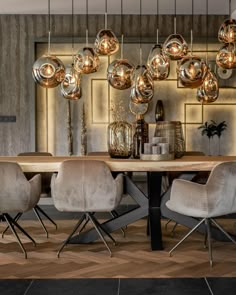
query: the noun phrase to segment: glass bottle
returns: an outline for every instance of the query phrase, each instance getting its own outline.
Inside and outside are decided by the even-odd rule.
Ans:
[[[144,153],[144,143],[146,143],[149,141],[148,134],[148,123],[144,120],[144,116],[142,115],[137,115],[135,125],[135,132],[133,138],[133,158],[140,158],[140,154]]]
[[[108,129],[108,150],[110,157],[115,158],[128,158],[131,156],[132,152],[132,125],[125,121],[116,121],[109,124]]]
[[[159,121],[164,121],[164,108],[162,100],[157,100],[155,110],[155,118],[156,122]]]

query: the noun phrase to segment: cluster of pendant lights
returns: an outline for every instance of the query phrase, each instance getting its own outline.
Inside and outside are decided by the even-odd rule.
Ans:
[[[218,35],[218,39],[221,43],[225,43],[224,44],[220,49],[218,53],[216,58],[216,62],[218,66],[224,69],[229,69],[236,68],[236,54],[235,50],[236,36],[236,20],[231,18],[231,0],[229,0],[229,19],[226,19],[220,27],[219,30]]]
[[[169,36],[162,45],[159,43],[158,36],[159,0],[157,0],[157,41],[150,51],[146,65],[142,65],[142,57],[141,36],[142,26],[141,22],[142,6],[142,0],[140,0],[140,64],[135,67],[126,59],[123,56],[123,20],[121,20],[121,54],[120,58],[115,60],[108,66],[107,73],[107,79],[110,85],[116,89],[123,90],[131,87],[130,97],[132,102],[137,104],[142,103],[148,103],[152,100],[154,93],[154,88],[153,81],[164,80],[168,78],[170,70],[170,60],[178,60],[177,74],[178,79],[184,87],[193,88],[197,88],[197,100],[202,103],[212,103],[218,98],[219,92],[218,82],[214,71],[207,65],[208,61],[192,54],[193,38],[191,29],[191,50],[188,54],[188,45],[182,36],[176,32],[176,0],[175,1],[174,33]],[[57,87],[60,83],[61,89],[61,93],[65,98],[75,100],[81,98],[81,75],[93,73],[97,71],[99,66],[99,55],[110,55],[116,53],[119,49],[119,42],[113,31],[107,28],[107,0],[106,1],[105,28],[99,31],[94,44],[94,48],[88,46],[88,0],[86,0],[86,20],[87,24],[86,33],[86,45],[74,56],[74,39],[72,33],[72,62],[69,66],[65,67],[59,58],[50,54],[50,0],[48,0],[48,14],[49,18],[48,43],[48,53],[37,59],[33,66],[33,79],[41,86],[47,88]],[[236,67],[236,55],[235,51],[236,35],[236,20],[230,18],[224,21],[219,30],[218,37],[219,41],[224,43],[217,55],[216,62],[219,67],[225,69],[231,69]],[[72,30],[74,26],[73,19],[74,0],[72,0]],[[121,0],[121,16],[123,16],[123,0]],[[207,33],[206,52],[208,51],[208,31]],[[192,17],[193,15],[193,0],[192,1]],[[208,0],[207,1],[207,17],[208,15]],[[229,0],[229,8],[232,2]]]

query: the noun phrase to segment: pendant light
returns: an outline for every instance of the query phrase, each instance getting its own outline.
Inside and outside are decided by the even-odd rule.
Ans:
[[[236,58],[235,43],[227,43],[221,47],[217,54],[216,58],[216,62],[218,66],[225,69],[229,69],[236,68]]]
[[[124,39],[123,32],[123,0],[121,0],[121,55],[120,59],[118,59],[114,60],[111,64],[109,64],[107,71],[107,79],[110,85],[116,89],[122,90],[127,89],[131,87],[131,76],[133,72],[134,68],[134,67],[128,60],[123,58],[123,37]]]
[[[193,0],[192,1],[192,20],[191,41],[191,54],[183,58],[182,59],[179,63],[177,70],[177,75],[180,82],[184,87],[191,88],[196,88],[202,85],[203,82],[206,76],[208,69],[206,62],[201,58],[192,54],[193,48],[193,19],[194,5]]]
[[[99,66],[99,58],[97,54],[94,50],[93,48],[88,46],[88,0],[86,0],[86,46],[81,49],[77,54],[75,58],[75,69],[82,74],[88,74],[96,72]]]
[[[37,83],[41,86],[47,88],[53,88],[59,85],[63,80],[65,76],[65,68],[61,60],[55,56],[51,55],[50,50],[50,31],[51,27],[50,6],[50,0],[48,0],[48,52],[47,54],[42,56],[38,59],[37,59],[33,65],[32,74],[35,81]]]
[[[96,37],[94,47],[95,45],[95,50],[98,54],[103,55],[111,55],[115,53],[119,50],[119,42],[116,36],[112,30],[107,28],[107,0],[105,2],[105,29],[100,30],[97,35]]]
[[[68,65],[65,70],[65,77],[61,84],[60,83],[61,89],[61,93],[65,99],[76,100],[80,99],[82,94],[81,91],[81,74],[77,71],[75,69],[74,64],[75,60],[74,53],[74,0],[72,0],[72,18],[71,16],[72,22],[72,64]]]
[[[150,74],[145,65],[142,65],[142,44],[141,46],[142,40],[142,0],[140,0],[140,65],[137,66],[132,75],[132,82],[130,98],[133,103],[148,103],[152,100],[154,93],[154,88],[153,81]]]
[[[209,66],[207,74],[202,84],[197,90],[197,99],[199,102],[207,104],[208,103],[212,103],[216,101],[219,95],[219,87],[217,78],[214,72],[212,72]],[[206,2],[206,23],[207,27],[206,38],[206,62],[208,65],[208,0]]]
[[[163,45],[163,50],[166,55],[169,56],[170,59],[175,60],[179,60],[181,59],[187,54],[188,50],[188,46],[182,35],[176,33],[176,0],[175,1],[175,8],[174,27],[174,34],[171,34],[165,41]]]
[[[157,40],[156,45],[153,46],[149,54],[147,62],[147,66],[150,74],[153,80],[163,80],[167,78],[168,78],[170,70],[170,62],[168,56],[163,52],[162,45],[157,41],[159,41],[158,37],[159,31],[158,32],[159,18],[159,1],[157,0]]]
[[[231,0],[229,0],[229,19],[226,19],[222,24],[219,29],[218,34],[218,40],[223,43],[232,43],[236,42],[236,20],[231,18]]]
[[[225,43],[220,49],[217,54],[216,58],[216,62],[218,66],[224,69],[231,69],[236,67],[236,54],[235,50],[236,34],[236,21],[231,19],[231,1],[229,0],[229,19],[224,22],[221,26],[218,33],[218,38],[220,42],[225,42]]]

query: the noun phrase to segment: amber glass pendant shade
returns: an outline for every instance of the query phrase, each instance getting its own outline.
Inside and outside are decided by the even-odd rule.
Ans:
[[[61,88],[61,93],[65,99],[77,100],[81,98],[82,95],[80,81],[81,83],[81,80],[79,72],[75,70],[74,65],[75,64],[72,64],[68,66],[67,65],[65,73],[65,77],[62,83],[60,84]]]
[[[99,58],[93,48],[89,47],[84,47],[79,51],[75,57],[75,69],[82,74],[88,74],[96,72],[99,66]]]
[[[232,43],[236,42],[236,20],[234,19],[228,19],[224,21],[220,27],[218,33],[218,39],[220,42],[227,43]]]
[[[170,62],[168,56],[163,53],[162,46],[161,44],[157,44],[153,46],[150,52],[148,57],[147,64],[148,70],[153,80],[164,80],[168,78],[170,70]]]
[[[115,53],[119,50],[119,42],[112,30],[108,29],[103,29],[99,31],[96,37],[94,47],[95,45],[95,51],[100,55],[111,55]]]
[[[107,78],[110,85],[116,89],[122,90],[127,89],[131,87],[131,78],[134,68],[132,64],[126,59],[117,59],[119,60],[115,60],[110,64],[109,65],[107,71]]]
[[[188,50],[188,46],[182,35],[178,34],[172,34],[166,39],[163,45],[163,50],[166,55],[171,59],[173,60],[177,60],[181,59],[187,54]]]
[[[196,88],[202,85],[203,82],[207,74],[208,69],[207,65],[204,60],[197,56],[195,56],[189,55],[191,56],[184,57],[179,63],[177,71],[178,78],[181,84],[185,87],[192,88]]]
[[[231,69],[236,67],[236,59],[235,46],[233,43],[230,43],[223,45],[218,52],[216,58],[216,62],[219,67],[226,69]]]
[[[154,87],[152,79],[146,67],[147,66],[141,65],[143,66],[138,65],[133,73],[132,78],[131,94],[130,97],[132,102],[137,103],[148,103],[152,100],[154,93]]]
[[[45,55],[37,59],[33,65],[32,74],[35,81],[36,82],[41,86],[47,88],[52,88],[56,87],[64,80],[65,74],[65,68],[61,60],[55,56],[49,55]]]
[[[199,102],[207,104],[208,103],[212,103],[216,101],[219,95],[219,87],[217,78],[215,74],[209,70],[204,80],[202,85],[197,90],[197,99]]]

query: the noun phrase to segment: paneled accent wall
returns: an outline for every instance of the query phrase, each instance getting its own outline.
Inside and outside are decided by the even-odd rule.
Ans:
[[[44,134],[45,130],[39,128],[36,123],[39,115],[44,116],[43,105],[38,101],[36,105],[36,97],[37,91],[31,73],[32,65],[38,53],[35,49],[37,44],[47,40],[48,19],[46,15],[0,15],[0,116],[16,116],[16,122],[0,122],[0,134],[1,138],[0,151],[0,155],[15,155],[21,152],[28,151],[33,151],[39,148],[42,142],[37,142],[36,138],[36,134],[40,133]],[[143,43],[147,41],[155,43],[156,29],[156,17],[143,15],[141,33],[140,35],[139,16],[135,15],[125,15],[124,18],[125,37],[130,38],[136,38],[136,42],[141,38]],[[226,17],[224,16],[209,16],[209,22],[206,27],[206,16],[196,15],[193,20],[194,35],[196,39],[200,39],[205,42],[208,26],[209,40],[217,42],[217,34],[219,26]],[[52,42],[56,42],[64,38],[68,41],[72,34],[71,15],[57,15],[51,17],[51,26]],[[168,113],[167,119],[175,119],[176,108],[178,108],[178,102],[175,98],[175,92],[169,92],[164,83],[160,85],[163,89],[160,93],[159,91],[159,84],[155,84],[156,91],[154,100],[150,107],[153,110],[156,99],[163,99],[165,108]],[[177,32],[182,34],[189,43],[190,40],[190,31],[192,24],[192,16],[177,16]],[[164,38],[173,32],[174,25],[173,20],[173,16],[160,16],[159,21],[160,36]],[[94,38],[99,29],[104,28],[104,17],[101,15],[89,16],[89,34],[91,38]],[[86,27],[85,16],[75,15],[75,28],[74,32],[75,36],[81,39],[85,37],[85,31]],[[114,16],[110,15],[108,18],[108,26],[112,28],[118,36],[120,35],[121,19],[119,15]],[[224,101],[233,102],[236,100],[233,89],[224,89],[220,95],[220,102]],[[187,90],[181,89],[185,102],[195,102],[192,91],[191,93]],[[57,144],[58,146],[56,153],[61,154],[67,151],[63,148],[65,138],[61,138]],[[96,138],[98,135],[94,131],[89,129],[88,131],[90,136],[99,141],[106,139]],[[54,131],[50,136],[60,133],[55,124]],[[75,146],[75,151],[79,153],[79,148]],[[86,97],[86,90],[83,95],[83,101]],[[53,104],[53,101],[48,101],[47,104]],[[45,129],[47,122],[45,118],[44,127]],[[92,149],[91,141],[88,148]],[[39,91],[46,92],[45,88]],[[234,127],[228,122],[231,129]],[[80,145],[77,140],[75,145]],[[52,106],[57,109],[58,105]],[[225,116],[220,116],[225,120]],[[38,128],[38,133],[34,132]]]

